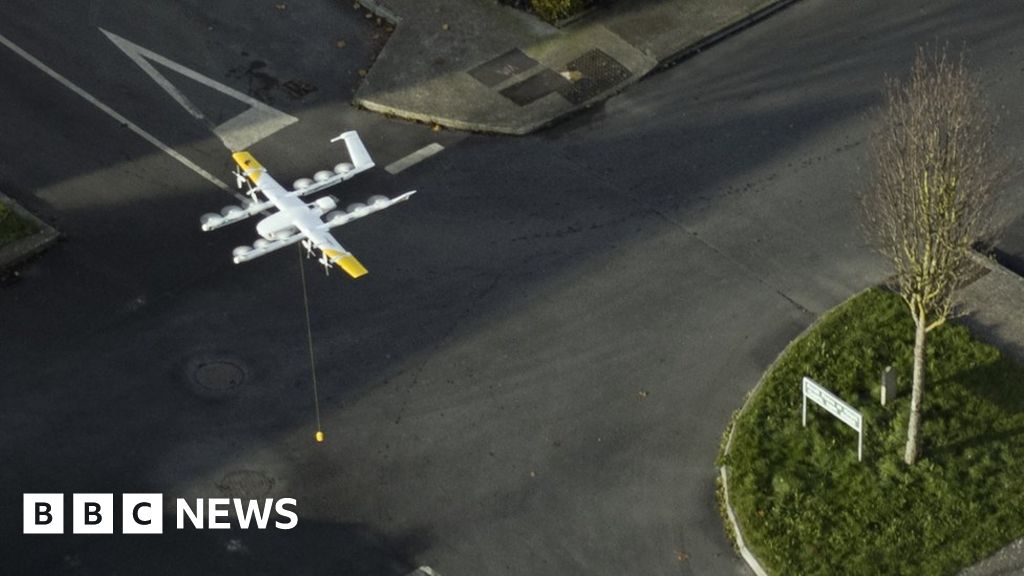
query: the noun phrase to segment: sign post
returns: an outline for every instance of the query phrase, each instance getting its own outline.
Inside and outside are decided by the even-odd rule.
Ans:
[[[807,402],[809,398],[815,403],[822,407],[839,419],[858,432],[858,461],[862,461],[863,435],[863,419],[861,414],[851,406],[843,401],[826,389],[809,378],[804,376],[802,384],[803,398],[803,427],[807,426]]]

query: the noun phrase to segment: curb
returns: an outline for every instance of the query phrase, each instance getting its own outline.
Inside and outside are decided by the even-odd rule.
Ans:
[[[367,10],[376,16],[384,19],[394,26],[396,26],[402,21],[395,12],[385,5],[384,0],[357,0],[359,4],[363,6]]]
[[[9,269],[44,251],[55,243],[60,238],[60,233],[51,226],[47,224],[25,209],[13,199],[0,192],[0,201],[9,207],[18,216],[30,221],[38,227],[39,231],[32,235],[16,241],[0,249],[0,270]]]
[[[686,59],[695,56],[714,45],[772,16],[800,0],[778,0],[761,7],[748,15],[701,39],[670,54],[659,61],[657,70],[663,70],[671,67]]]
[[[981,252],[974,248],[971,248],[968,254],[971,261],[985,269],[1009,280],[1012,282],[1020,284],[1024,287],[1024,277],[1011,270],[1003,265],[994,257]]]
[[[655,62],[646,72],[631,75],[622,82],[578,104],[544,119],[513,127],[447,118],[425,111],[414,111],[379,103],[360,97],[358,91],[352,102],[355,106],[372,112],[416,122],[435,124],[450,129],[481,133],[512,135],[526,135],[560,122],[616,95],[656,72],[669,68],[688,58],[693,56],[790,6],[800,0],[777,0],[768,3],[755,11],[662,58],[656,58],[640,47],[631,46]],[[387,5],[386,0],[356,0],[369,12],[388,21],[397,28],[402,22],[401,17]],[[591,9],[577,17],[579,21],[588,20],[595,10]]]
[[[798,335],[788,343],[762,374],[756,385],[747,394],[742,406],[734,413],[728,424],[728,436],[719,456],[720,459],[729,454],[738,419],[746,412],[751,402],[759,393],[768,374],[774,371],[775,367],[796,343],[800,341],[816,328],[827,317],[851,300],[872,289],[877,286],[871,286],[852,295],[837,305],[820,315]],[[720,478],[722,485],[722,503],[726,512],[726,519],[735,539],[737,548],[741,556],[751,569],[758,576],[769,576],[756,556],[746,546],[739,523],[729,499],[728,476],[728,467],[723,464],[720,468]]]

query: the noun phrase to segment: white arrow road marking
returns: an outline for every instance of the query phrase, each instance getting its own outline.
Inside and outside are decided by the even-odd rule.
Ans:
[[[162,142],[158,139],[130,121],[57,72],[50,68],[2,35],[0,35],[0,43],[67,88],[152,144],[194,172],[225,191],[230,192],[229,188],[226,184]]]
[[[155,62],[188,78],[228,96],[247,104],[250,108],[244,112],[212,128],[213,132],[219,137],[227,148],[232,151],[241,151],[289,125],[298,121],[298,119],[275,109],[241,92],[213,80],[186,67],[101,28],[100,30],[191,115],[197,119],[206,121],[204,114],[179,90],[150,63]]]

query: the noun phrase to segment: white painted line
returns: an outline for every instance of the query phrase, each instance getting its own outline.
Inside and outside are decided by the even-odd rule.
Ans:
[[[2,35],[0,35],[0,43],[8,48],[46,74],[102,111],[194,172],[223,190],[230,193],[230,189],[226,184],[147,132],[124,117],[60,74],[50,68]]]
[[[269,136],[298,120],[294,117],[273,108],[249,96],[110,32],[100,28],[104,34],[192,116],[206,123],[230,151],[240,151]],[[204,115],[179,89],[154,67],[151,61],[161,65],[185,77],[243,103],[250,107],[247,110],[220,124],[215,126]]]
[[[394,175],[434,155],[444,150],[443,146],[437,143],[432,143],[388,165],[385,169],[388,173]]]

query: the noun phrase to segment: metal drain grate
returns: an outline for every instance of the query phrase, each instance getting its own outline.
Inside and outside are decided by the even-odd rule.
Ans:
[[[292,99],[299,99],[317,90],[317,87],[310,83],[299,79],[294,79],[284,82],[281,86],[289,95]]]
[[[545,69],[523,81],[508,87],[499,92],[519,106],[525,106],[553,92],[561,92],[571,87],[569,81],[560,75],[549,69]]]
[[[598,49],[588,51],[566,65],[566,70],[570,76],[579,77],[575,81],[559,90],[560,94],[574,104],[579,105],[604,92],[617,86],[631,77],[630,71],[609,55]]]

